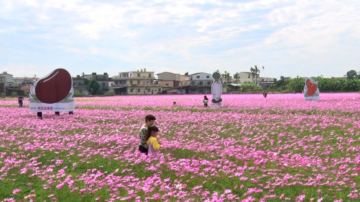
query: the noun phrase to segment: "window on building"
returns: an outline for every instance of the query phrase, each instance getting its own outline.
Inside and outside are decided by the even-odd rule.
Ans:
[[[197,76],[197,78],[200,78],[200,76]]]
[[[210,78],[210,76],[206,76],[206,78]]]
[[[149,73],[149,78],[151,78],[151,73]]]
[[[211,82],[209,81],[208,80],[207,85],[211,85]]]
[[[140,92],[140,89],[138,89],[138,92]]]
[[[105,83],[102,83],[102,86],[105,87]]]
[[[132,79],[130,82],[131,86],[133,83]]]
[[[191,85],[195,85],[195,84],[194,80],[192,83],[191,81]]]
[[[140,73],[138,73],[138,77],[140,77]]]
[[[161,92],[161,89],[159,87],[158,91]]]
[[[250,74],[248,74],[248,78],[250,78]]]
[[[166,83],[166,86],[168,86],[168,83]]]
[[[133,92],[133,89],[130,89],[130,92]]]
[[[138,79],[137,84],[140,84],[140,80],[139,81]]]
[[[148,92],[150,92],[150,89],[148,89]]]

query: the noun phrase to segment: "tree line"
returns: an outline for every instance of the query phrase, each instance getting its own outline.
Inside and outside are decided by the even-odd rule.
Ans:
[[[352,70],[350,78],[348,73],[347,75],[348,75],[346,79],[344,78],[325,78],[321,76],[313,78],[314,80],[318,82],[318,87],[321,93],[322,92],[355,92],[360,91],[360,82],[359,78],[357,74],[354,74],[354,70]],[[304,88],[305,80],[307,78],[302,78],[298,77],[294,79],[288,80],[287,80],[283,77],[281,77],[281,79],[275,82],[270,88],[270,90],[278,91],[283,92],[302,92]]]
[[[283,92],[284,93],[302,92],[304,88],[306,78],[302,78],[298,77],[293,79],[287,79],[283,76],[280,77],[280,80],[276,80],[268,89],[264,89],[257,85],[257,79],[261,69],[256,66],[250,68],[250,72],[252,75],[255,83],[242,84],[236,91],[243,92],[257,92],[266,90],[267,91]],[[351,70],[346,73],[346,78],[324,78],[323,76],[319,76],[312,79],[318,82],[318,86],[321,92],[355,92],[360,91],[360,75],[355,70]],[[225,84],[231,81],[239,82],[239,73],[235,73],[232,78],[229,72],[225,71],[222,75],[225,81]],[[262,67],[263,71],[266,68]]]

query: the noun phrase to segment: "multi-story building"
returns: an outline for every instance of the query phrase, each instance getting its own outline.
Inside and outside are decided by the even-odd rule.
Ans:
[[[35,77],[35,76],[33,77],[14,77],[14,85],[22,87],[20,86],[31,86],[39,79]]]
[[[0,76],[0,91],[1,93],[5,92],[5,87],[6,89],[5,84],[5,77],[4,76]]]
[[[259,74],[255,75],[253,73],[249,72],[240,72],[238,78],[233,80],[233,83],[241,84],[250,83],[255,83],[257,77],[259,80],[260,75]]]
[[[211,93],[212,78],[211,74],[202,72],[198,73],[195,73],[187,76],[186,81],[185,89],[183,88],[187,94],[206,94]]]
[[[276,79],[277,78],[263,77],[259,77],[258,79],[258,83],[261,87],[265,89],[270,87],[271,85],[275,83]]]
[[[76,76],[78,77],[74,77],[72,78],[73,80],[73,87],[75,91],[78,91],[84,94],[84,95],[88,95],[89,93],[85,85],[85,83],[84,78],[79,75]]]
[[[6,87],[14,87],[14,80],[13,75],[6,73],[8,72],[2,72],[4,73],[0,73],[0,77],[2,78],[3,82],[4,83]]]
[[[92,74],[88,75],[83,75],[83,78],[90,80],[94,79],[100,84],[100,88],[99,91],[105,92],[109,90],[111,86],[109,84],[112,80],[108,75],[106,72],[103,74],[98,74],[94,72]]]
[[[164,93],[173,94],[177,94],[178,92],[178,87],[179,87],[182,80],[185,81],[185,76],[183,75],[178,74],[169,72],[163,72],[158,74],[157,73],[158,78],[156,82],[160,85],[162,86],[162,92]]]
[[[146,69],[140,69],[142,70],[124,72],[120,72],[117,80],[112,80],[111,84],[111,89],[113,89],[114,90],[116,94],[126,94],[135,95],[158,94],[162,92],[162,86],[159,84],[155,82],[154,72],[152,71],[146,71]]]
[[[169,72],[164,72],[157,74],[158,78],[157,80],[158,84],[160,84],[163,88],[163,90],[167,90],[165,89],[168,88],[178,87],[180,83],[180,80],[181,76],[182,75]]]

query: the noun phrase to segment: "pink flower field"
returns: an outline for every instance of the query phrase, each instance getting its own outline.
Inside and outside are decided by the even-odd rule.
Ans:
[[[270,93],[266,99],[259,95],[223,95],[224,108],[220,109],[203,108],[202,103],[203,95],[122,96],[114,97],[82,98],[76,99],[77,109],[73,116],[64,113],[59,116],[52,114],[44,114],[44,119],[40,120],[26,108],[17,108],[15,99],[0,100],[0,201],[143,201],[286,201],[335,201],[339,202],[352,201],[359,201],[360,177],[360,94],[320,94],[321,100],[317,102],[305,102],[301,94],[278,95]],[[146,114],[154,114],[157,118],[156,124],[160,130],[159,139],[162,143],[161,154],[154,156],[145,156],[138,152],[138,131]],[[173,107],[173,101],[178,103]]]

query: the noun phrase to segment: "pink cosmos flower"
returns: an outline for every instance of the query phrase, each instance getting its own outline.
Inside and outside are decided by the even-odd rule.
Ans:
[[[24,168],[20,170],[20,174],[25,174],[27,172],[27,168]]]
[[[26,199],[33,197],[36,197],[36,194],[31,194],[26,196],[23,198]]]
[[[19,193],[21,190],[22,189],[14,189],[12,193],[15,194]]]

